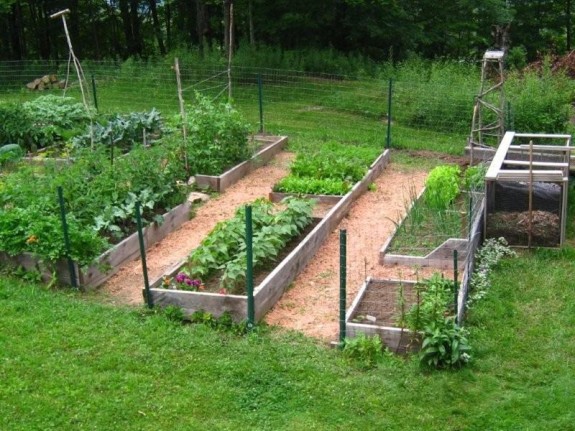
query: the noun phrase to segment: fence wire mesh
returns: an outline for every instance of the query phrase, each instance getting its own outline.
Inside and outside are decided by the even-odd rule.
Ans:
[[[393,81],[392,90],[391,118],[389,118],[389,80],[368,78],[352,79],[337,74],[311,74],[306,72],[234,66],[229,72],[226,66],[203,66],[199,64],[180,63],[183,96],[187,104],[193,104],[195,91],[213,100],[226,101],[230,95],[234,106],[249,120],[255,132],[262,126],[266,132],[296,136],[304,134],[321,139],[339,139],[384,146],[387,139],[388,119],[392,126],[391,143],[394,148],[427,149],[432,141],[435,149],[455,153],[461,152],[470,128],[476,85],[447,86],[441,83],[427,81],[423,78],[419,81]],[[158,109],[165,117],[180,113],[174,62],[100,61],[84,61],[82,65],[87,81],[92,104],[96,98],[99,111],[103,113],[117,113]],[[4,101],[24,102],[49,92],[66,95],[81,100],[77,78],[73,67],[66,62],[1,62],[0,67],[0,93]],[[55,75],[59,83],[68,82],[67,89],[46,89],[42,92],[27,89],[25,85],[46,75]],[[263,125],[260,124],[260,90],[263,104]]]

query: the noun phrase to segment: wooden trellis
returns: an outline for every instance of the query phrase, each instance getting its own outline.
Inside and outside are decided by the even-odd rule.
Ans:
[[[479,92],[475,99],[475,103],[473,113],[471,131],[469,138],[469,145],[473,163],[473,146],[497,146],[501,140],[505,131],[505,100],[503,88],[505,79],[504,74],[504,62],[505,51],[495,50],[485,52],[482,63],[481,76],[481,83]]]

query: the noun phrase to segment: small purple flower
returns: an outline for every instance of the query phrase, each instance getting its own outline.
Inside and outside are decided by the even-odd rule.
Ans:
[[[192,280],[188,278],[185,281],[185,283],[189,286],[193,286],[194,284],[193,285],[193,280]]]
[[[179,273],[175,278],[176,282],[181,283],[182,283],[186,280],[187,276],[187,275],[183,273]]]

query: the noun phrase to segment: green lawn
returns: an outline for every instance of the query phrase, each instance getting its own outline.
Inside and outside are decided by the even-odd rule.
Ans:
[[[414,361],[387,359],[369,371],[342,357],[341,353],[297,334],[271,328],[243,337],[217,332],[202,325],[181,326],[160,315],[149,315],[142,311],[104,305],[99,298],[65,291],[52,291],[7,277],[0,279],[0,303],[4,312],[0,315],[0,430],[156,429],[197,430],[338,430],[360,429],[435,430],[512,430],[573,429],[575,394],[575,295],[572,277],[575,249],[569,248],[562,252],[540,252],[505,261],[495,273],[494,284],[487,298],[471,310],[468,324],[474,349],[472,362],[467,368],[454,372],[423,372]]]

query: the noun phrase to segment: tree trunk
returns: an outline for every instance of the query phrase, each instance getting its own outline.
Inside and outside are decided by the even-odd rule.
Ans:
[[[248,18],[249,34],[249,38],[250,44],[253,48],[255,45],[255,35],[253,19],[252,2],[253,4],[252,0],[248,0]]]
[[[126,39],[127,52],[127,56],[136,55],[134,41],[131,24],[130,11],[128,3],[128,0],[119,0],[120,15],[122,20],[124,34]]]
[[[208,26],[206,10],[206,6],[204,0],[196,0],[196,31],[198,40],[200,55],[203,55],[206,43],[206,36],[208,32]]]
[[[83,53],[82,44],[78,43],[80,40],[79,7],[78,0],[71,0],[69,6],[70,12],[69,16],[70,30],[70,35],[73,45],[75,41],[76,43],[74,46],[74,51],[77,56],[81,59]]]
[[[130,18],[133,38],[134,42],[134,46],[135,54],[139,56],[143,55],[143,43],[140,29],[141,27],[140,22],[140,18],[138,12],[139,4],[139,0],[130,0]]]
[[[163,37],[159,20],[158,16],[156,0],[149,0],[149,2],[152,18],[154,30],[158,44],[159,49],[162,56],[166,54],[166,49],[164,44]]]
[[[164,9],[166,28],[166,41],[167,49],[169,52],[172,48],[172,41],[171,20],[172,18],[171,3],[170,1],[166,1]]]
[[[571,50],[572,28],[571,11],[572,8],[571,1],[572,0],[566,0],[566,11],[565,9],[566,17],[566,48],[567,52],[570,52]]]
[[[22,60],[26,54],[26,47],[23,35],[22,9],[19,1],[18,1],[11,5],[11,16],[9,28],[11,44],[12,57],[17,60]]]

